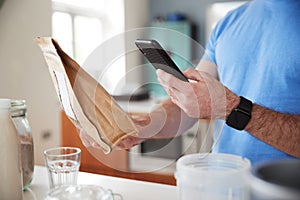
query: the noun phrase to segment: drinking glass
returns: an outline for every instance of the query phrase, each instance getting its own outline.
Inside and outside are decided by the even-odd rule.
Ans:
[[[79,148],[73,147],[56,147],[58,148],[53,148],[45,150],[44,153],[45,160],[47,169],[48,170],[49,182],[50,189],[61,186],[66,185],[76,185],[77,183],[77,178],[80,165],[80,157],[81,151]]]

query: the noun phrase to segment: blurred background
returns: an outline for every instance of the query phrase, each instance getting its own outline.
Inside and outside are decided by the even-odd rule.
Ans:
[[[81,65],[92,65],[87,69],[91,75],[100,80],[111,94],[115,91],[116,83],[125,77],[123,88],[132,86],[136,88],[142,85],[145,79],[155,82],[155,76],[149,72],[142,70],[133,70],[134,67],[144,62],[143,58],[134,54],[125,55],[112,65],[110,70],[99,78],[101,69],[97,67],[101,61],[91,63],[93,59],[86,62],[87,57],[100,45],[127,32],[145,27],[158,27],[179,32],[190,39],[186,42],[177,40],[164,33],[150,32],[147,37],[158,39],[165,48],[171,52],[181,51],[183,55],[192,65],[196,65],[203,53],[203,49],[195,47],[194,43],[203,48],[215,23],[230,10],[246,2],[244,1],[209,0],[83,0],[28,0],[24,1],[14,0],[0,0],[0,98],[26,99],[28,110],[28,117],[34,138],[35,158],[36,164],[44,165],[42,151],[47,148],[67,144],[62,141],[62,134],[69,138],[68,133],[64,133],[65,129],[63,115],[51,81],[47,67],[44,61],[40,50],[33,40],[36,36],[51,36],[55,38],[66,52]],[[148,92],[158,100],[166,97],[161,88],[147,87]],[[123,42],[118,44],[117,48],[124,48],[126,53],[127,47],[133,48],[125,38]],[[143,112],[143,107],[148,108],[149,104],[140,103],[139,107]],[[126,158],[125,166],[130,158]],[[200,149],[197,145],[194,150]]]

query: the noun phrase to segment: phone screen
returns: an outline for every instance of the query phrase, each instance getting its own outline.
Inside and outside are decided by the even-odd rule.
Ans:
[[[188,80],[181,71],[178,67],[173,61],[168,54],[161,46],[157,41],[153,40],[137,39],[135,42],[136,45],[143,54],[152,65],[157,69],[161,69],[173,75],[179,79],[183,81],[189,82],[188,81]]]

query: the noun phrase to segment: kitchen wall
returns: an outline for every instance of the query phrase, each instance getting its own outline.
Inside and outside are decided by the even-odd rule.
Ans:
[[[0,98],[7,98],[26,99],[28,107],[28,116],[34,138],[35,152],[35,158],[38,164],[43,164],[43,159],[42,150],[48,147],[55,146],[60,143],[60,128],[59,105],[52,83],[40,50],[32,39],[37,36],[47,36],[51,35],[51,0],[6,0],[0,9]]]
[[[135,39],[140,37],[143,33],[143,31],[138,30],[138,28],[147,26],[149,17],[149,5],[152,0],[124,0],[125,12],[125,27],[126,35],[125,33],[126,41],[126,48],[125,52],[127,52],[126,59],[126,72],[132,71],[126,74],[126,79],[127,83],[143,83],[143,76],[141,76],[142,70],[137,70],[136,66],[139,66],[142,62],[141,57],[137,56],[136,53],[130,53],[133,49],[137,49],[134,44]]]
[[[33,40],[36,36],[51,36],[51,27],[52,5],[51,0],[5,0],[0,10],[0,98],[5,98],[26,99],[28,108],[28,118],[31,126],[34,139],[35,151],[35,159],[37,164],[44,164],[43,155],[42,153],[44,149],[60,145],[61,139],[60,105],[55,93],[47,67],[44,61],[40,50]],[[125,10],[125,29],[128,30],[145,26],[148,18],[148,0],[124,0]],[[140,61],[130,57],[126,62],[131,66]],[[133,81],[138,80],[140,76],[132,76]]]
[[[185,14],[192,24],[195,32],[194,33],[193,38],[197,41],[204,47],[206,43],[206,32],[207,8],[212,4],[218,2],[239,2],[243,0],[185,0],[187,1],[181,0],[151,0],[149,6],[149,20],[156,16],[165,16],[170,13],[179,12]],[[195,53],[194,59],[199,59]]]

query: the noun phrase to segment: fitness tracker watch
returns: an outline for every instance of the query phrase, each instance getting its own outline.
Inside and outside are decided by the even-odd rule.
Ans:
[[[252,107],[253,105],[251,101],[241,96],[240,97],[240,102],[238,106],[234,109],[232,111],[228,117],[226,121],[226,124],[229,126],[238,130],[244,130],[244,129],[250,120],[251,118]]]

